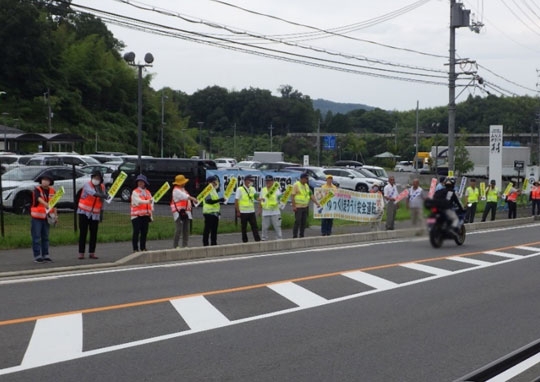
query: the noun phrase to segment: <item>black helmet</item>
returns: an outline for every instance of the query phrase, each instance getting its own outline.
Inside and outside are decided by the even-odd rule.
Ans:
[[[453,177],[447,177],[445,180],[445,186],[449,186],[454,187],[456,182],[455,178]]]

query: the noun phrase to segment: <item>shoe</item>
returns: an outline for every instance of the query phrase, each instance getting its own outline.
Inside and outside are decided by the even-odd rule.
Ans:
[[[82,260],[83,259],[85,258],[85,254],[84,253],[80,253],[78,257],[78,259]]]
[[[41,258],[35,258],[34,261],[36,263],[42,263],[45,261]]]
[[[53,262],[53,260],[49,257],[44,257],[43,260],[43,262]]]
[[[89,257],[89,259],[99,259],[99,257],[98,257],[94,254],[90,254]]]

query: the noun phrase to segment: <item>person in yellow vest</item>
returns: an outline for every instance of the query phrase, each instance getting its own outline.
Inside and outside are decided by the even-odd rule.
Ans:
[[[476,212],[477,206],[480,196],[480,191],[476,184],[476,179],[472,178],[470,181],[470,185],[466,188],[465,195],[465,204],[467,207],[467,211],[464,220],[465,223],[474,223],[474,219]]]
[[[197,199],[189,195],[184,186],[190,181],[184,175],[180,174],[175,177],[174,185],[171,195],[171,199],[170,206],[174,221],[175,221],[175,233],[173,237],[173,248],[179,248],[180,237],[182,240],[182,248],[188,247],[189,230],[192,217],[192,202],[197,204]]]
[[[151,193],[147,188],[149,185],[147,177],[141,174],[136,177],[136,186],[131,195],[131,219],[133,230],[132,241],[133,251],[135,252],[147,250],[146,246],[146,242],[149,225],[152,219],[153,209],[153,199]]]
[[[511,187],[507,196],[506,197],[506,201],[508,205],[508,218],[511,219],[515,219],[517,216],[517,199],[521,192],[521,191],[513,187]]]
[[[56,214],[56,209],[49,210],[49,200],[54,196],[55,192],[53,187],[54,181],[50,176],[44,175],[37,179],[39,185],[34,188],[32,195],[32,204],[30,209],[31,219],[31,233],[34,262],[38,263],[53,262],[49,255],[49,230],[50,226],[47,219],[47,214]]]
[[[534,181],[531,190],[530,195],[529,197],[532,203],[532,216],[535,216],[540,215],[540,184],[538,181]]]
[[[209,195],[204,199],[203,203],[204,230],[203,228],[203,246],[208,246],[210,243],[212,246],[217,245],[217,234],[220,215],[220,203],[225,202],[225,198],[219,196],[217,191],[219,187],[219,179],[215,176],[211,176],[206,179],[207,184],[212,184],[213,188]]]
[[[489,212],[491,212],[491,221],[495,220],[497,205],[500,194],[499,190],[496,186],[496,180],[492,179],[489,186],[486,191],[486,205],[482,217],[482,222],[486,221],[486,218]]]
[[[268,232],[271,224],[275,232],[276,239],[282,239],[281,216],[279,205],[279,198],[281,194],[279,188],[269,196],[268,194],[275,182],[272,175],[266,175],[265,180],[266,186],[262,188],[260,196],[258,200],[259,202],[259,213],[262,217],[262,241],[266,241],[268,238]]]
[[[261,241],[258,229],[255,211],[255,207],[254,203],[258,196],[255,189],[252,185],[254,181],[255,177],[251,175],[247,175],[244,179],[243,185],[237,188],[235,202],[235,209],[238,217],[240,217],[241,222],[242,242],[248,242],[247,229],[247,224],[249,223],[255,240],[256,242]]]
[[[308,213],[308,208],[310,200],[314,202],[319,208],[320,206],[314,195],[312,194],[308,184],[309,176],[307,173],[302,173],[299,180],[295,182],[291,193],[292,207],[295,214],[295,220],[293,228],[293,238],[304,237],[305,228],[307,223]]]
[[[331,218],[324,218],[326,219],[321,219],[321,232],[322,236],[330,236],[332,232],[333,223],[333,219]],[[336,190],[337,188],[333,183],[333,176],[331,175],[326,175],[326,183],[321,186],[322,189],[327,190]]]
[[[77,212],[79,219],[79,244],[78,259],[84,259],[87,234],[90,232],[89,245],[89,259],[99,259],[95,254],[95,250],[97,241],[98,226],[102,218],[103,202],[108,196],[105,191],[105,187],[103,183],[103,177],[100,171],[94,171],[91,175],[91,180],[84,185],[79,200]]]

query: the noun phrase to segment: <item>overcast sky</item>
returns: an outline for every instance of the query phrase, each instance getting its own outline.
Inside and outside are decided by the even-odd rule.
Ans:
[[[124,42],[127,51],[133,51],[141,63],[146,52],[151,52],[156,60],[149,71],[154,76],[152,87],[157,90],[165,86],[191,94],[197,90],[216,85],[233,91],[251,87],[267,89],[277,96],[279,87],[286,84],[314,99],[321,98],[337,102],[359,103],[390,110],[414,110],[417,100],[422,108],[448,105],[447,69],[449,41],[450,0],[223,0],[146,0],[142,1],[86,0],[73,0],[73,5],[81,5],[160,25],[137,24],[161,30],[160,34],[145,32],[106,22],[116,38]],[[536,84],[540,81],[536,70],[540,68],[540,0],[464,0],[464,7],[471,10],[472,20],[485,24],[478,34],[467,28],[458,28],[456,35],[457,57],[476,61],[481,67],[466,65],[456,71],[477,72],[485,81],[484,89],[494,94],[536,95]],[[457,88],[458,102],[464,101],[468,94],[487,95],[480,88],[471,86]],[[192,41],[201,40],[259,53],[255,55]],[[460,85],[469,84],[470,76],[460,75]],[[267,36],[267,40],[248,36]],[[292,59],[304,63],[290,62],[283,59]],[[260,55],[261,52],[281,59]],[[164,31],[177,37],[164,36]],[[183,17],[200,23],[187,22]],[[279,38],[289,44],[278,43]],[[382,78],[372,74],[387,76]]]

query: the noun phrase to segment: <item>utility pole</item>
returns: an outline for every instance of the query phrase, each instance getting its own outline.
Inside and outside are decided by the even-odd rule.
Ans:
[[[237,159],[236,154],[236,121],[233,126],[233,156],[236,160]]]
[[[165,157],[164,156],[164,128],[165,124],[164,117],[164,100],[169,98],[168,97],[164,95],[163,91],[162,90],[161,101],[161,135],[160,139],[161,147],[161,158]]]
[[[317,166],[320,166],[320,154],[321,150],[320,145],[320,125],[321,127],[320,119],[318,120],[317,137]]]
[[[269,128],[270,132],[270,150],[272,153],[273,149],[273,128],[274,130],[272,123],[271,124]]]
[[[52,132],[52,115],[50,99],[50,90],[48,87],[47,90],[44,94],[45,101],[47,104],[47,117],[49,133],[50,135]]]
[[[418,173],[418,159],[419,131],[419,102],[417,99],[416,116],[416,128],[415,145],[415,149],[414,166],[415,172]]]

